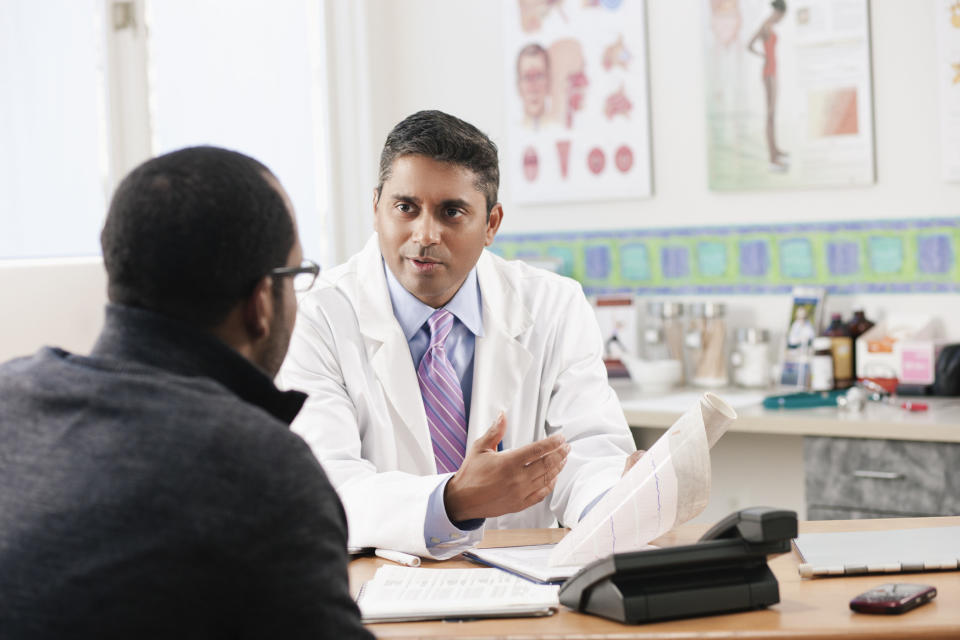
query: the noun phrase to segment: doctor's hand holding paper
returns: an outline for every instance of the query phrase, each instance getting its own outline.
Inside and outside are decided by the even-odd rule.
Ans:
[[[505,213],[498,200],[499,170],[496,145],[473,125],[439,111],[423,111],[405,118],[389,133],[381,155],[378,185],[373,192],[374,233],[364,249],[340,266],[321,274],[316,286],[299,300],[298,320],[279,383],[309,393],[309,399],[292,428],[308,442],[337,491],[347,512],[350,546],[388,548],[434,558],[451,557],[479,543],[484,528],[533,528],[575,523],[619,479],[635,447],[617,397],[609,385],[602,360],[603,341],[594,313],[577,282],[517,261],[506,261],[488,251]]]

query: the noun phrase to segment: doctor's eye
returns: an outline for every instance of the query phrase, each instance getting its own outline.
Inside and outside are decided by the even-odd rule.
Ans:
[[[412,204],[405,202],[400,202],[395,205],[395,208],[401,212],[407,214],[414,212],[414,208]]]
[[[453,208],[448,208],[444,210],[444,215],[448,218],[455,218],[463,215],[463,211],[461,209]]]

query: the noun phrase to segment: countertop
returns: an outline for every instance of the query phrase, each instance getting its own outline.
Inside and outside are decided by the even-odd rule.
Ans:
[[[679,388],[664,394],[643,394],[629,379],[614,379],[612,385],[620,399],[627,421],[631,427],[667,428],[705,392],[710,391],[726,401],[737,411],[739,417],[730,427],[729,432],[740,432],[784,435],[870,438],[960,443],[960,397],[925,397],[908,399],[928,403],[928,411],[913,412],[888,404],[869,401],[863,411],[855,412],[835,407],[769,410],[761,407],[763,396],[779,393],[776,389],[752,390],[737,388],[707,389]]]

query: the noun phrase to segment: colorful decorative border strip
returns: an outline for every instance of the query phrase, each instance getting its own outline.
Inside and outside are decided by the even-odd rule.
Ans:
[[[858,221],[772,225],[510,234],[499,235],[490,250],[504,257],[555,263],[558,272],[580,281],[588,295],[629,292],[658,295],[693,294],[761,294],[784,293],[799,285],[823,286],[832,294],[867,293],[960,293],[960,218],[933,218],[908,220]]]

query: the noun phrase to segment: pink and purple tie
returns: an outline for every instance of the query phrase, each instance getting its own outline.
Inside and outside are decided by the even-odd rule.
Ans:
[[[430,342],[418,368],[418,379],[427,419],[431,435],[437,468],[440,473],[456,472],[465,458],[467,426],[462,389],[456,373],[445,352],[444,343],[453,326],[454,316],[446,309],[439,309],[427,320],[430,330]]]

